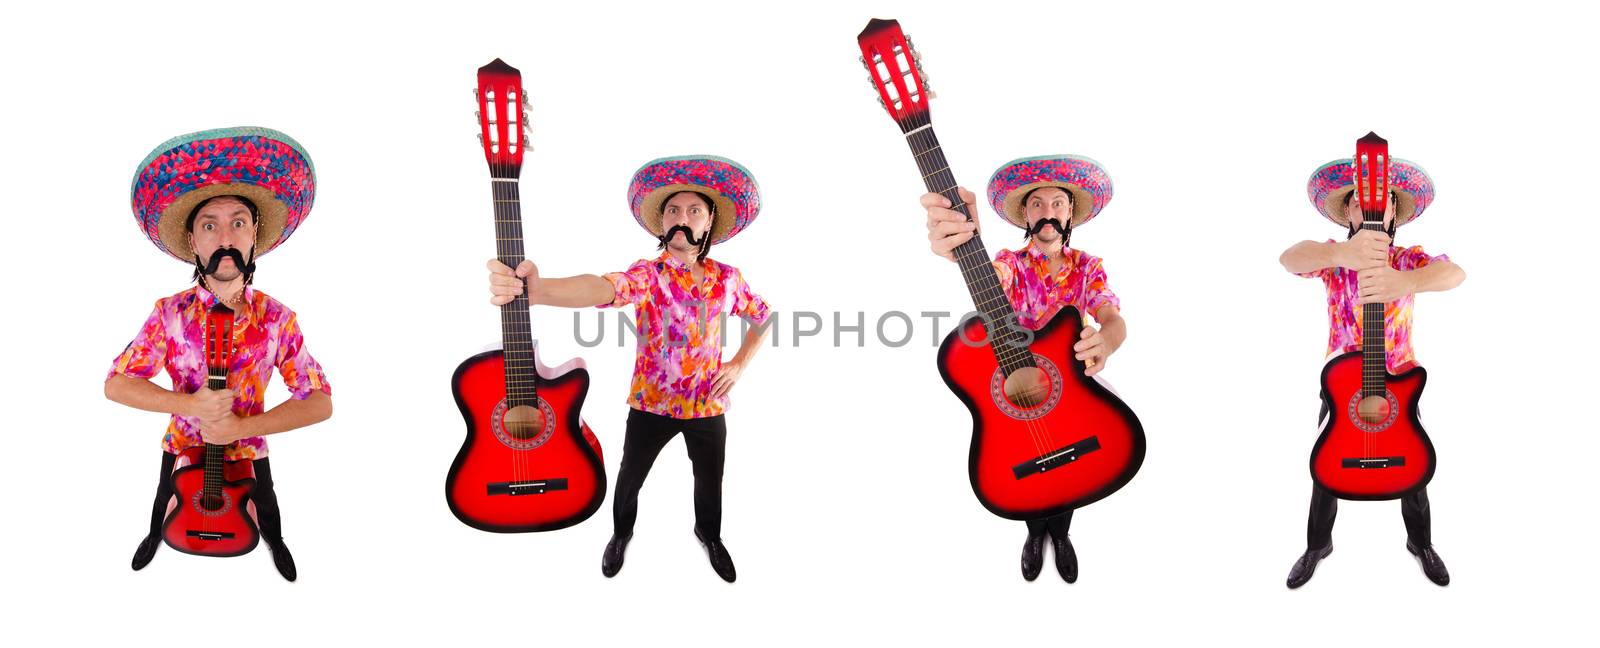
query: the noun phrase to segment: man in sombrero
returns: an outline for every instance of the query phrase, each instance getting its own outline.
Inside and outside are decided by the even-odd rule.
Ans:
[[[630,408],[622,457],[613,500],[614,533],[603,554],[602,573],[609,578],[620,570],[637,515],[639,490],[657,455],[681,431],[694,473],[695,532],[718,576],[731,583],[736,579],[735,567],[721,539],[721,495],[729,393],[760,348],[770,313],[768,305],[748,286],[737,268],[708,258],[710,247],[734,237],[754,220],[761,208],[757,183],[745,168],[729,160],[711,156],[684,156],[651,161],[636,172],[627,193],[634,218],[657,240],[663,252],[655,258],[641,259],[622,272],[557,278],[541,277],[534,263],[524,260],[514,270],[493,259],[489,261],[491,302],[502,306],[526,289],[530,303],[576,308],[634,306],[638,331],[637,356],[627,402]],[[722,315],[733,314],[752,324],[738,350],[729,361],[722,358]]]
[[[1100,324],[1098,328],[1085,324],[1079,341],[1074,345],[1075,357],[1088,365],[1084,375],[1094,376],[1104,369],[1107,359],[1124,343],[1127,332],[1118,297],[1110,290],[1102,259],[1069,247],[1072,232],[1099,214],[1112,197],[1112,184],[1106,171],[1094,160],[1067,154],[1018,159],[1002,166],[990,178],[987,193],[994,211],[1022,230],[1028,244],[1017,250],[1001,250],[992,264],[1021,325],[1035,330],[1048,323],[1063,306],[1071,305]],[[1066,582],[1074,583],[1078,576],[1078,560],[1068,534],[1073,511],[1048,518],[1027,521],[1028,535],[1022,551],[1021,567],[1024,578],[1032,582],[1042,570],[1045,539],[1051,538],[1057,571]],[[970,222],[939,193],[926,193],[920,200],[926,210],[928,235],[933,253],[954,261],[954,250],[979,231],[976,217]],[[957,188],[964,203],[976,204],[974,196],[964,188]]]
[[[315,181],[311,160],[294,140],[271,129],[243,127],[204,131],[174,138],[157,147],[139,166],[132,185],[132,207],[138,226],[158,249],[193,268],[195,286],[159,300],[137,335],[114,361],[105,381],[105,397],[133,408],[170,414],[148,535],[140,542],[132,561],[134,571],[146,567],[161,544],[161,527],[173,494],[172,473],[179,454],[206,443],[224,445],[225,461],[251,461],[256,477],[250,500],[276,569],[290,582],[296,579],[296,566],[283,540],[280,515],[264,436],[315,424],[331,416],[331,392],[324,373],[305,345],[294,311],[252,286],[257,259],[284,243],[304,221],[312,205]],[[226,390],[209,390],[202,332],[207,312],[219,302],[234,311],[234,348]],[[292,398],[269,409],[264,409],[265,390],[276,368]],[[170,391],[150,381],[163,370],[171,379]]]
[[[1400,374],[1417,365],[1411,342],[1412,309],[1415,293],[1453,289],[1465,279],[1464,271],[1445,255],[1429,256],[1421,246],[1399,247],[1393,244],[1396,228],[1419,218],[1435,196],[1432,180],[1420,166],[1398,158],[1391,161],[1390,191],[1383,223],[1386,232],[1361,229],[1362,215],[1359,200],[1354,199],[1353,160],[1348,158],[1324,164],[1309,178],[1308,195],[1314,207],[1326,218],[1347,231],[1346,241],[1302,241],[1288,248],[1279,258],[1285,270],[1303,277],[1321,279],[1326,289],[1329,319],[1328,357],[1362,349],[1360,304],[1385,303],[1386,362],[1389,373]],[[1319,561],[1331,553],[1331,535],[1339,498],[1314,482],[1307,529],[1307,549],[1292,567],[1286,586],[1296,589],[1310,580]],[[1407,532],[1407,550],[1417,557],[1426,576],[1440,586],[1449,584],[1449,572],[1431,544],[1429,501],[1424,487],[1400,499],[1402,516]],[[1318,420],[1328,417],[1326,402]]]

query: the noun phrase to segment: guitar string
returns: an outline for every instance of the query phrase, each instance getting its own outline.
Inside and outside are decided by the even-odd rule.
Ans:
[[[975,230],[972,238],[958,247],[958,264],[962,266],[964,279],[973,293],[976,304],[988,319],[988,337],[1002,371],[1006,377],[1032,360],[1031,350],[1007,333],[1003,342],[996,332],[997,325],[1003,322],[1008,326],[1016,320],[1016,316],[991,266],[986,273],[978,269],[990,263],[980,237]],[[963,202],[955,189],[957,185],[930,122],[913,121],[910,125],[922,129],[907,136],[917,165],[930,189],[942,195],[954,191],[954,196],[945,196],[955,206],[974,207]],[[1035,449],[1035,457],[1042,457],[1056,448],[1051,430],[1040,418],[1023,419],[1023,425]],[[921,157],[933,152],[936,170],[929,172]],[[948,178],[947,187],[937,189],[941,176]],[[1008,400],[1003,381],[999,398]],[[970,220],[976,220],[970,209],[965,213]],[[994,309],[1000,310],[1000,317],[994,317]],[[972,255],[983,257],[974,262]],[[964,331],[957,332],[965,338]]]
[[[1357,417],[1372,426],[1371,421],[1365,421],[1361,414],[1361,402],[1369,397],[1377,396],[1386,399],[1385,378],[1387,371],[1387,353],[1385,335],[1386,304],[1381,303],[1362,303],[1362,386],[1357,398]],[[1382,231],[1383,211],[1387,211],[1387,154],[1385,150],[1379,159],[1384,161],[1380,173],[1374,173],[1371,159],[1364,159],[1359,151],[1353,161],[1356,189],[1363,211],[1363,229]],[[1371,459],[1378,455],[1378,430],[1369,431],[1359,426],[1362,431],[1362,459]],[[1382,196],[1386,204],[1381,212],[1375,206],[1378,196]],[[1358,279],[1357,294],[1360,298],[1360,283]],[[1385,413],[1390,409],[1385,402]]]
[[[997,279],[992,270],[988,273],[980,272],[978,264],[990,263],[978,234],[974,232],[973,237],[957,248],[957,260],[976,305],[988,320],[985,333],[1002,372],[1007,373],[1016,353],[1014,346],[1000,347],[996,327],[1001,320],[993,315],[993,310],[1004,296],[1000,291]],[[914,120],[911,124],[921,129],[907,136],[915,161],[929,189],[941,195],[953,192],[956,186],[953,176],[945,183],[940,176],[948,175],[948,164],[933,133],[931,125],[926,127]],[[1034,447],[1036,457],[1044,454],[1046,444],[1036,428],[1029,419],[1022,425]],[[956,209],[969,208],[956,191],[954,196],[945,196]],[[962,337],[961,343],[967,343],[966,329],[963,325],[956,333]],[[933,163],[924,163],[922,156],[934,153]],[[1005,398],[1003,384],[1000,398]],[[935,167],[936,171],[928,172],[930,166]],[[966,217],[973,218],[968,210]],[[975,262],[973,256],[981,257]],[[995,397],[991,390],[990,398]]]
[[[1010,305],[991,266],[980,237],[975,231],[972,239],[961,245],[969,249],[958,253],[958,262],[978,307],[983,311],[988,319],[987,333],[1002,373],[1008,376],[1025,363],[1021,359],[1031,360],[1031,352],[1007,334],[1003,343],[996,327],[1002,322],[1010,324],[1016,312],[1004,312]],[[942,195],[954,192],[955,196],[945,196],[955,205],[969,207],[954,190],[957,184],[930,125],[925,128],[926,136],[920,131],[908,137],[914,152],[914,158],[929,187]],[[1034,447],[1035,457],[1043,457],[1054,449],[1054,441],[1048,428],[1036,417],[1021,421]],[[1003,378],[1000,394],[996,395],[991,388],[990,398],[1010,399],[1005,395]],[[933,164],[923,164],[922,156],[934,152]],[[927,174],[927,167],[936,165],[938,169]],[[970,219],[976,220],[969,209],[965,215]],[[1001,311],[999,317],[993,316],[995,308]],[[977,274],[977,281],[973,282],[972,274]],[[940,184],[948,185],[941,189],[936,188]],[[948,182],[939,182],[946,177]]]
[[[533,360],[531,337],[531,314],[527,308],[524,291],[502,307],[503,362],[506,386],[505,411],[501,416],[500,427],[510,440],[512,477],[507,496],[513,496],[512,489],[531,474],[529,455],[516,445],[523,441],[515,435],[509,421],[513,408],[523,405],[522,391],[526,389],[531,395],[534,409],[538,410],[536,378],[524,373]],[[501,261],[513,267],[518,264],[522,239],[520,210],[509,206],[520,199],[517,182],[501,182],[491,180],[496,224],[497,252]],[[515,179],[517,175],[509,164],[502,163],[494,166],[492,176],[502,179]],[[523,338],[527,338],[527,348],[523,349]],[[502,153],[507,144],[501,140]],[[523,327],[524,316],[529,323]],[[535,423],[542,417],[535,415]]]

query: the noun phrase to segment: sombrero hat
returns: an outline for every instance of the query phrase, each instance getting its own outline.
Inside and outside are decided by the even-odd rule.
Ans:
[[[315,181],[313,163],[300,145],[283,133],[267,128],[237,127],[202,131],[172,138],[154,149],[138,167],[131,188],[132,209],[138,225],[158,248],[181,261],[192,263],[195,256],[184,224],[190,212],[202,201],[218,195],[244,195],[257,206],[258,225],[255,256],[260,257],[285,242],[305,220],[314,200]]]
[[[754,221],[760,209],[759,187],[748,170],[731,160],[710,155],[691,155],[657,159],[646,164],[634,174],[628,190],[629,204],[635,219],[654,236],[661,236],[662,203],[675,193],[682,191],[696,191],[710,198],[714,206],[715,218],[710,232],[713,243],[720,243],[733,237]]]
[[[995,211],[1017,226],[1027,228],[1022,202],[1029,192],[1042,187],[1059,187],[1069,192],[1072,197],[1073,209],[1071,227],[1076,227],[1095,217],[1106,205],[1112,197],[1112,182],[1104,168],[1094,160],[1085,157],[1063,154],[1016,159],[1001,166],[989,180],[987,192],[991,204]]]
[[[1345,211],[1344,198],[1354,190],[1353,170],[1354,166],[1351,158],[1344,158],[1327,163],[1316,170],[1309,179],[1307,190],[1310,201],[1325,217],[1339,225],[1348,227],[1344,217]],[[1393,157],[1390,162],[1389,188],[1397,194],[1396,224],[1403,224],[1419,217],[1433,199],[1435,190],[1431,178],[1424,169],[1412,162]]]

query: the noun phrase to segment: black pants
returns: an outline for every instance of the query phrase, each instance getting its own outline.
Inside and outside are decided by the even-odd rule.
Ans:
[[[631,409],[627,421],[623,453],[613,499],[614,533],[621,535],[631,534],[637,517],[639,492],[655,460],[665,445],[681,431],[694,473],[695,528],[710,541],[720,539],[721,510],[721,485],[724,467],[726,432],[723,415],[691,419],[679,419]]]
[[[255,505],[257,520],[263,539],[273,542],[282,542],[281,518],[277,500],[273,487],[269,458],[262,458],[252,461],[255,477],[255,483],[249,498]],[[149,531],[151,535],[159,536],[166,515],[169,502],[174,493],[172,475],[177,455],[163,452],[158,487],[153,507]]]
[[[1307,548],[1321,548],[1329,546],[1337,511],[1338,499],[1334,494],[1314,482],[1307,528]],[[1431,513],[1425,487],[1400,498],[1402,516],[1409,540],[1418,547],[1431,545]],[[1329,413],[1328,406],[1324,402],[1319,419],[1319,424]]]
[[[1046,518],[1025,521],[1031,538],[1043,535],[1046,531],[1058,538],[1066,538],[1070,527],[1073,511],[1069,510],[1067,512]]]

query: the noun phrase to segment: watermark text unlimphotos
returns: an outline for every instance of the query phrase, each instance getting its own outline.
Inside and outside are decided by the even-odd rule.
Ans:
[[[996,316],[975,310],[954,318],[950,311],[921,311],[914,314],[893,309],[874,315],[863,311],[849,312],[839,311],[823,312],[802,310],[789,312],[771,311],[767,320],[758,326],[740,317],[735,340],[742,340],[753,330],[766,329],[769,345],[797,347],[822,345],[864,347],[869,343],[896,348],[913,344],[919,337],[936,348],[955,327],[971,318],[978,318],[985,325],[980,329],[963,329],[956,337],[970,346],[989,345],[991,341],[987,332],[998,329],[992,323],[1001,321],[999,344],[1026,346],[1033,341],[1034,332],[1018,323],[1014,312]],[[587,349],[611,342],[619,347],[636,343],[650,331],[641,331],[630,313],[619,311],[595,311],[590,318],[581,311],[573,311],[572,330],[575,341]],[[714,317],[719,330],[717,345],[727,346],[730,334],[728,313],[709,314],[692,302],[687,305],[700,315],[677,319],[665,334],[665,345],[680,347],[688,345],[691,337],[708,328]]]

